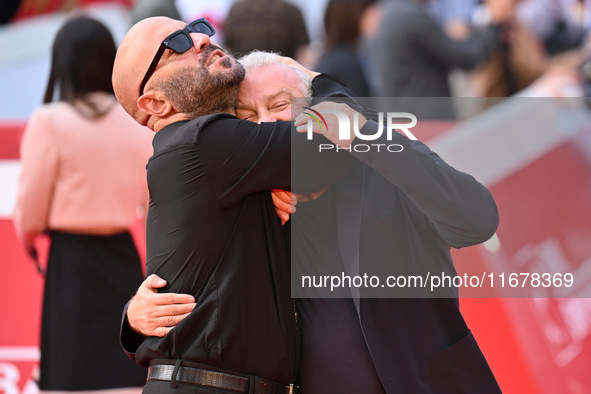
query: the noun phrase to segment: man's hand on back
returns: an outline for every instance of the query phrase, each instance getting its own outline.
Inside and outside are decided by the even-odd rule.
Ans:
[[[313,71],[307,68],[295,60],[289,57],[284,56],[280,56],[279,59],[281,63],[297,68],[307,74],[310,78],[310,79],[314,79],[317,76],[321,74],[318,72]]]
[[[146,278],[139,288],[136,294],[130,301],[127,312],[127,318],[132,329],[137,332],[145,336],[152,336],[163,337],[192,311],[195,306],[195,298],[188,294],[164,293],[158,293],[157,289],[166,285],[166,281],[156,275],[153,274]]]
[[[291,214],[296,212],[296,207],[298,200],[299,196],[291,192],[279,189],[272,189],[272,197],[275,208],[276,215],[281,219],[282,226],[289,220]]]
[[[354,125],[356,125],[360,131],[367,121],[363,115],[344,103],[340,103],[328,101],[325,101],[312,106],[312,109],[321,113],[332,111],[337,111],[347,116],[349,126],[348,135],[340,136],[341,126],[338,117],[332,114],[323,117],[326,122],[326,126],[322,126],[319,122],[311,122],[312,130],[314,133],[323,134],[329,140],[342,148],[347,149],[356,137],[354,130]],[[294,125],[299,133],[306,133],[308,130],[308,123],[311,117],[306,113],[301,113],[295,118]]]

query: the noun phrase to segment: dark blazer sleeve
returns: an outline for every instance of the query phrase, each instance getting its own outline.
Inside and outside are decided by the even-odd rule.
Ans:
[[[478,244],[489,239],[497,229],[499,220],[496,204],[490,192],[470,175],[455,169],[449,165],[420,141],[411,140],[400,134],[394,132],[391,141],[386,140],[386,132],[374,143],[389,144],[400,144],[403,148],[402,152],[373,151],[352,154],[376,170],[391,183],[401,189],[431,222],[435,229],[448,245],[457,248]],[[378,126],[374,121],[368,121],[361,131],[362,134],[375,134]],[[356,139],[353,143],[363,142]]]
[[[325,73],[321,73],[312,80],[312,93],[315,98],[338,97],[355,97],[354,93],[331,75]]]

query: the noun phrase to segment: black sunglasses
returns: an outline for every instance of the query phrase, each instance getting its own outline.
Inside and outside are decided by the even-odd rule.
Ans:
[[[163,40],[146,73],[140,85],[139,93],[141,97],[144,92],[144,87],[155,70],[165,50],[170,49],[177,53],[181,54],[193,47],[193,41],[190,35],[191,32],[205,34],[210,37],[215,34],[215,30],[205,18],[200,18],[188,24],[184,29],[175,31]]]

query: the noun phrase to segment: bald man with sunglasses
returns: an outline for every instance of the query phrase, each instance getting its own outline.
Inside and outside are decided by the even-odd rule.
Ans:
[[[150,367],[144,393],[210,393],[215,392],[292,393],[298,365],[298,338],[293,303],[290,297],[289,260],[286,235],[274,211],[269,190],[273,188],[289,189],[290,181],[291,123],[287,122],[257,124],[236,118],[234,109],[239,85],[244,77],[244,70],[226,51],[210,42],[215,30],[204,19],[187,24],[160,17],[140,21],[130,29],[119,47],[113,71],[113,86],[118,99],[127,112],[139,123],[147,126],[154,131],[154,154],[147,165],[150,202],[147,223],[147,274],[156,274],[168,281],[162,292],[187,293],[199,300],[193,312],[165,337],[147,337],[139,340],[134,357],[139,364]],[[326,81],[325,87],[332,90],[337,83]]]

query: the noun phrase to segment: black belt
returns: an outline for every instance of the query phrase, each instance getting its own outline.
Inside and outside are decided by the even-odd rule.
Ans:
[[[178,366],[166,364],[151,364],[148,370],[147,380],[175,381],[181,383],[187,383],[226,390],[239,393],[276,394],[291,394],[296,392],[293,384],[288,386],[281,384],[256,378],[252,379],[245,376],[234,375],[234,374],[187,366]],[[255,385],[254,390],[250,390],[250,381]],[[172,378],[176,367],[176,379]]]

